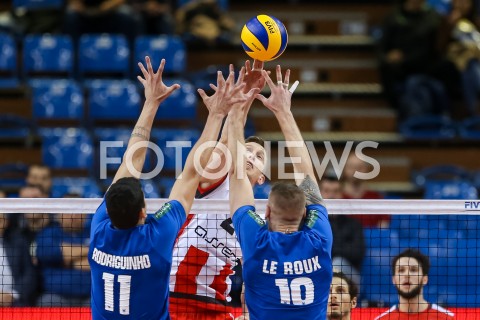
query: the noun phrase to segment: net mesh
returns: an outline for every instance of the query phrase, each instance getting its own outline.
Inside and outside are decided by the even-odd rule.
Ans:
[[[392,259],[407,248],[413,248],[428,256],[430,263],[428,282],[423,288],[425,299],[451,311],[457,319],[480,319],[480,248],[478,241],[480,234],[480,200],[327,200],[334,237],[334,243],[332,255],[334,267],[344,272],[359,286],[358,305],[352,314],[352,319],[373,319],[399,302],[399,295],[392,281]],[[3,219],[4,232],[0,256],[1,286],[4,306],[11,305],[4,294],[11,292],[14,308],[1,308],[0,315],[1,319],[90,319],[90,276],[87,258],[89,239],[89,222],[102,199],[0,199],[0,212]],[[192,212],[213,216],[228,213],[228,201],[216,200],[195,200]],[[228,299],[236,315],[241,315],[239,296],[241,285],[240,270],[236,269],[236,274],[230,276],[232,300]],[[382,227],[363,227],[358,222],[359,214],[363,217],[383,217],[387,223]],[[162,199],[147,199],[147,212],[152,213],[168,200]],[[257,200],[258,213],[263,214],[267,200]]]

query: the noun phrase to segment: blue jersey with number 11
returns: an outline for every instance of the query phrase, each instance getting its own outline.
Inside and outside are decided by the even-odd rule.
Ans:
[[[331,251],[333,239],[326,208],[321,205],[309,205],[307,209],[307,216],[304,226],[300,231],[289,234],[269,231],[267,226],[261,218],[257,215],[253,206],[245,206],[238,209],[233,216],[233,222],[243,254],[243,276],[245,284],[245,300],[252,320],[280,319],[284,320],[297,319],[322,320],[326,319],[326,311],[332,275]]]
[[[186,218],[183,206],[178,201],[170,201],[154,214],[148,216],[145,224],[124,230],[120,230],[113,227],[107,214],[105,202],[100,205],[93,218],[91,228],[91,241],[89,251],[89,261],[91,269],[92,288],[91,301],[92,319],[124,320],[131,319],[159,320],[170,319],[168,312],[168,305],[169,279],[172,261],[172,251],[176,236]]]

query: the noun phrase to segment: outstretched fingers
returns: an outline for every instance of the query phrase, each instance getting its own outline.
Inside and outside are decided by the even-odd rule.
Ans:
[[[276,74],[277,80],[277,84],[281,85],[283,83],[282,80],[282,74],[280,65],[277,65],[276,68]]]
[[[231,89],[230,95],[233,96],[234,96],[240,92],[245,88],[246,84],[244,83],[243,83],[239,85],[234,87],[232,91]]]
[[[264,63],[263,61],[255,60],[254,61],[252,70],[260,71],[261,70],[264,68]]]
[[[138,79],[141,84],[142,82],[142,85],[145,85],[146,82],[147,81],[140,76],[137,76],[137,80]]]
[[[153,76],[154,74],[150,58],[147,55],[145,59],[146,60],[147,68],[148,72],[150,76]]]
[[[144,79],[147,79],[148,77],[148,73],[143,64],[144,63],[138,62],[138,65],[144,77]]]
[[[246,68],[244,67],[243,66],[240,70],[238,78],[236,84],[237,86],[241,84],[242,83],[243,83],[245,76],[245,72]]]
[[[231,69],[228,77],[227,78],[226,82],[227,88],[230,88],[234,86],[235,76],[235,74],[233,70],[233,65],[231,65]]]
[[[286,74],[285,72],[284,83],[283,81],[284,86],[288,89],[290,74],[290,69],[287,69]]]
[[[156,73],[159,77],[160,81],[162,79],[162,75],[164,70],[164,68],[166,61],[165,59],[162,59]]]
[[[220,90],[224,89],[226,83],[222,73],[221,71],[217,71],[217,86],[218,90]]]
[[[262,74],[265,79],[267,84],[270,88],[272,90],[275,86],[275,85],[271,79],[268,73],[266,72],[268,71],[262,70]]]
[[[197,88],[197,91],[202,99],[204,101],[209,98],[208,97],[208,96],[203,89],[199,88],[198,90]]]
[[[255,98],[261,102],[265,105],[268,99],[263,95],[261,94],[257,94],[256,93]]]
[[[251,69],[251,67],[250,60],[246,60],[245,63],[244,68],[245,66],[247,76],[248,74],[249,71],[253,71],[253,69]]]

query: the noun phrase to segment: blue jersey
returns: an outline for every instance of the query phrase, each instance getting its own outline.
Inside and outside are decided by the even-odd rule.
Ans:
[[[332,276],[331,250],[333,239],[326,208],[320,205],[309,205],[307,209],[307,217],[304,225],[300,231],[289,234],[269,231],[264,221],[257,215],[253,206],[244,206],[238,209],[233,216],[233,222],[243,255],[243,276],[245,284],[245,297],[251,320],[280,319],[284,320],[293,319],[326,319],[327,304]]]
[[[114,228],[106,212],[105,200],[97,210],[92,221],[91,230],[91,241],[89,251],[89,261],[91,269],[92,288],[91,297],[92,318],[96,320],[101,319],[134,319],[157,320],[170,319],[168,311],[168,303],[169,281],[172,259],[173,246],[178,232],[187,218],[183,206],[177,201],[171,201],[167,203],[153,215],[149,215],[144,225],[124,230]]]

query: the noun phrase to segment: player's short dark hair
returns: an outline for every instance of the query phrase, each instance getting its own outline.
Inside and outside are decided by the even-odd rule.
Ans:
[[[392,275],[395,275],[395,267],[398,260],[403,257],[407,257],[416,259],[422,269],[422,271],[424,275],[429,275],[430,263],[429,257],[425,255],[418,250],[412,248],[408,248],[393,258],[392,263]]]
[[[114,226],[119,229],[126,229],[131,228],[137,225],[139,218],[139,213],[145,206],[144,194],[142,190],[140,182],[137,178],[130,177],[118,179],[120,180],[111,185],[105,196],[107,211],[111,221]]]
[[[272,186],[270,194],[270,198],[274,198],[274,203],[284,210],[289,211],[293,210],[297,211],[305,209],[306,203],[306,198],[304,192],[296,185],[292,183],[286,182],[277,182]]]
[[[255,136],[250,136],[245,139],[245,143],[248,143],[252,142],[256,143],[260,145],[264,148],[265,148],[265,142],[261,137]]]
[[[351,301],[352,300],[358,296],[359,291],[358,287],[347,275],[340,271],[336,272],[333,272],[333,278],[338,278],[342,279],[346,282],[348,286],[348,290],[350,297]]]

